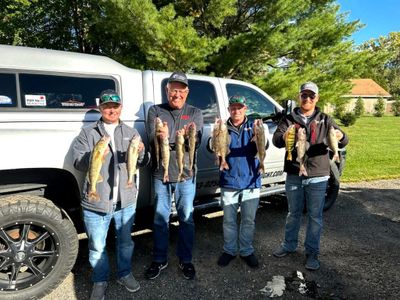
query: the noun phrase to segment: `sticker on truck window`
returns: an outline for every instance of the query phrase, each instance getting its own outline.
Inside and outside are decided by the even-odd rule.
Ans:
[[[66,101],[61,102],[61,106],[64,107],[83,107],[85,106],[85,102],[78,101],[78,100],[71,99]]]
[[[25,102],[26,106],[40,106],[45,107],[46,105],[46,96],[44,95],[25,95]]]
[[[0,95],[0,105],[5,105],[12,104],[12,99],[9,97],[4,95]]]

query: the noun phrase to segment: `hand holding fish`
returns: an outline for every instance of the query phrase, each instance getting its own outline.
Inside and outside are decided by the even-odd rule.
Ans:
[[[338,129],[335,130],[336,139],[339,141],[343,138],[343,133]]]

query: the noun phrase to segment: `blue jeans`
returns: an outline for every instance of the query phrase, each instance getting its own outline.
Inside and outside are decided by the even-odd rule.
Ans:
[[[246,189],[242,190],[228,189],[221,188],[221,195],[224,215],[223,220],[223,228],[224,242],[223,251],[231,255],[236,256],[238,251],[238,240],[239,242],[239,252],[241,256],[247,256],[253,254],[254,250],[252,243],[253,243],[255,227],[255,217],[259,202],[260,189]],[[240,227],[238,232],[237,218],[237,213],[240,205],[240,218],[241,216]],[[239,231],[239,239],[238,237],[238,233]]]
[[[172,194],[174,193],[179,222],[179,238],[176,253],[181,263],[187,263],[192,261],[192,252],[194,241],[194,234],[193,205],[195,193],[195,179],[189,179],[183,182],[171,183],[164,183],[160,180],[154,178],[155,200],[155,211],[153,231],[154,247],[153,252],[154,262],[164,262],[168,260],[169,228],[169,220],[171,212]]]
[[[288,214],[286,219],[285,232],[285,239],[282,245],[284,249],[292,252],[296,250],[298,243],[298,237],[304,206],[306,203],[307,213],[307,223],[306,236],[304,244],[306,254],[319,254],[320,246],[320,241],[323,224],[323,210],[328,177],[318,177],[310,178],[288,174],[286,180],[286,184],[285,186],[288,203]]]
[[[111,213],[106,214],[85,209],[83,209],[83,219],[85,224],[89,247],[89,261],[93,270],[92,275],[92,282],[101,282],[108,281],[110,272],[109,261],[106,249],[106,238],[111,220],[114,219],[114,223],[116,238],[117,274],[118,278],[124,277],[130,273],[132,268],[132,258],[134,247],[134,243],[131,237],[131,232],[135,217],[136,208],[136,204],[121,209],[117,206],[115,210]]]

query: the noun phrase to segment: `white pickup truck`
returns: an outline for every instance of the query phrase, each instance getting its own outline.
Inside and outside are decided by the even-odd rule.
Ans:
[[[50,292],[65,278],[74,265],[78,249],[77,232],[82,232],[80,213],[80,193],[84,175],[74,169],[71,156],[71,145],[83,126],[99,119],[100,115],[96,108],[98,95],[104,89],[115,89],[122,97],[124,107],[120,119],[138,130],[147,146],[147,137],[145,127],[147,111],[151,105],[166,102],[165,87],[170,72],[142,71],[128,68],[106,57],[50,50],[0,45],[0,277],[0,299],[36,299]],[[283,193],[285,177],[283,170],[284,149],[278,149],[272,145],[271,138],[283,108],[263,91],[255,86],[241,81],[188,74],[190,90],[187,102],[203,110],[204,122],[202,144],[198,152],[197,192],[195,202],[196,209],[219,205],[218,171],[214,155],[207,148],[208,140],[216,117],[228,119],[228,97],[237,94],[247,97],[249,117],[264,118],[269,142],[265,160],[266,172],[262,179],[262,196]],[[152,206],[153,201],[150,168],[140,169],[137,180],[139,186],[137,219],[144,215],[140,211]],[[338,176],[332,177],[327,193],[327,206],[333,205],[338,193]]]

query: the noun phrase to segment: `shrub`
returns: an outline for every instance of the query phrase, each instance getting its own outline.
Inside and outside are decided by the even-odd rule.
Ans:
[[[334,117],[340,119],[345,113],[345,103],[343,102],[339,103],[336,103],[334,113]]]
[[[392,109],[394,116],[400,116],[400,99],[398,99],[394,101],[392,105]]]
[[[358,117],[362,116],[365,112],[364,104],[364,100],[360,97],[358,97],[357,102],[356,100],[354,112],[357,117]]]
[[[339,119],[343,126],[347,127],[355,124],[356,120],[357,120],[357,116],[353,113],[349,112],[345,113],[339,118]]]
[[[377,102],[374,106],[375,111],[374,115],[377,117],[382,117],[384,114],[385,107],[385,103],[382,97],[380,97],[377,101]]]

